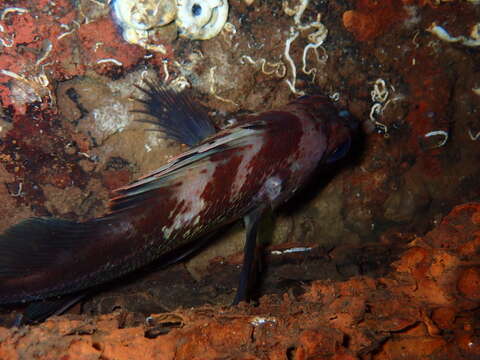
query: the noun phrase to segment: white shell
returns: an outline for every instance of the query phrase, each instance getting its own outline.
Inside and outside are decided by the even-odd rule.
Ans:
[[[130,43],[139,45],[153,51],[166,52],[164,46],[152,44],[152,40],[156,31],[161,27],[170,23],[176,19],[176,25],[181,36],[189,38],[202,40],[209,39],[217,35],[222,29],[226,22],[228,15],[228,0],[114,0],[112,3],[113,12],[115,20],[122,29],[123,38]]]
[[[176,7],[175,0],[115,0],[113,4],[114,13],[121,26],[125,29],[125,25],[128,27],[132,27],[138,30],[148,30],[156,27],[165,25],[173,21],[176,15]]]
[[[166,51],[163,45],[159,45],[151,44],[150,39],[151,32],[157,28],[171,23],[175,19],[177,9],[175,0],[115,0],[112,5],[115,20],[122,29],[123,38],[130,43],[139,45],[149,50],[165,53]]]
[[[176,22],[180,35],[192,39],[205,40],[216,36],[222,29],[228,17],[228,0],[177,0],[177,17]]]

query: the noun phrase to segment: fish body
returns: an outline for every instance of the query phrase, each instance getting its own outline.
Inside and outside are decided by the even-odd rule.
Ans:
[[[11,303],[37,300],[80,291],[108,281],[135,270],[182,247],[192,246],[201,239],[230,223],[245,217],[257,209],[275,208],[290,198],[312,175],[319,164],[326,161],[349,144],[352,131],[346,119],[341,117],[327,98],[320,96],[310,96],[300,98],[278,109],[246,116],[230,127],[216,132],[205,116],[191,109],[182,115],[176,114],[175,119],[203,118],[204,124],[189,124],[191,133],[159,121],[166,134],[192,146],[189,150],[179,155],[157,170],[116,191],[111,201],[109,213],[102,217],[83,222],[44,218],[32,218],[10,228],[0,238],[0,303]],[[154,116],[160,90],[153,87],[145,91],[149,96],[146,101],[147,112]],[[169,107],[171,117],[176,107]],[[180,101],[172,96],[172,103]]]

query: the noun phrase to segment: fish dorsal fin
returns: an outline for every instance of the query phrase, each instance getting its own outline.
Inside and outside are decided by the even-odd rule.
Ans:
[[[212,156],[222,153],[227,154],[249,144],[255,137],[263,134],[264,128],[252,128],[248,126],[231,129],[227,129],[220,132],[209,140],[181,154],[157,170],[147,175],[128,185],[115,190],[115,195],[110,202],[110,212],[115,212],[136,206],[150,199],[156,190],[167,189],[172,190],[174,186],[184,179],[187,172],[195,169],[199,172],[206,170],[215,165],[211,160]],[[154,196],[162,196],[157,191]]]
[[[166,137],[187,145],[191,147],[200,143],[206,138],[214,134],[216,130],[214,125],[203,108],[193,100],[184,92],[177,92],[164,86],[157,82],[152,82],[144,80],[146,87],[137,86],[138,89],[143,92],[145,98],[135,99],[144,105],[143,109],[132,110],[134,112],[148,115],[149,118],[143,119],[137,121],[153,124],[158,127],[152,130],[161,131]]]

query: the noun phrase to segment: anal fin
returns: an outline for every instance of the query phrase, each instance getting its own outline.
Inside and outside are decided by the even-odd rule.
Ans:
[[[42,322],[51,316],[60,315],[80,301],[87,295],[87,292],[66,295],[56,298],[52,298],[45,300],[34,302],[28,305],[23,314],[18,316],[14,325],[17,326]]]

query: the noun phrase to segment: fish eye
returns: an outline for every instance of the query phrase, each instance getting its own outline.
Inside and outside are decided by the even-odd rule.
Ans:
[[[198,4],[194,4],[192,7],[192,15],[195,17],[200,16],[202,12],[202,9],[200,5]]]
[[[349,150],[351,145],[351,142],[350,137],[349,139],[340,145],[327,157],[326,162],[327,163],[331,163],[336,161],[342,158],[346,155]]]
[[[358,122],[347,109],[343,109],[339,111],[338,112],[338,116],[343,119],[344,122],[345,120],[345,125],[347,125],[350,129],[355,131],[357,130],[359,126]]]

